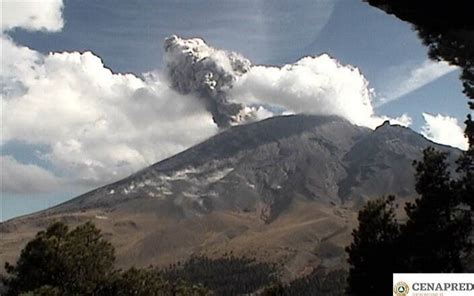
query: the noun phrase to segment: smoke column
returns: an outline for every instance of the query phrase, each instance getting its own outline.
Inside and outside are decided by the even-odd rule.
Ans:
[[[165,39],[164,43],[166,71],[172,87],[177,91],[183,94],[195,94],[203,101],[207,110],[212,114],[214,122],[221,128],[224,128],[244,122],[255,117],[254,110],[240,103],[232,102],[227,94],[227,92],[232,86],[238,77],[249,71],[251,65],[250,61],[246,59],[237,53],[216,49],[209,46],[201,39],[197,38],[189,39],[183,39],[173,35]]]

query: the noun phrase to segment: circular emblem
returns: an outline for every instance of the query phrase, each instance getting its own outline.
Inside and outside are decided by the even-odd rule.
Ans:
[[[404,296],[408,295],[409,290],[409,286],[404,282],[399,282],[394,286],[393,290],[394,294],[398,296]]]

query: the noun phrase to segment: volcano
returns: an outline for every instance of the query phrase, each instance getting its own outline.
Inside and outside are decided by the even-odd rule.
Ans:
[[[374,130],[354,125],[340,117],[329,116],[291,115],[277,117],[230,128],[196,146],[144,169],[124,179],[97,189],[47,210],[10,220],[1,224],[0,258],[12,262],[19,255],[19,251],[34,234],[56,219],[72,225],[92,220],[115,246],[120,267],[156,265],[162,266],[184,260],[192,255],[220,256],[226,253],[253,256],[260,260],[278,263],[284,276],[291,278],[303,275],[316,266],[331,268],[345,266],[345,248],[351,241],[351,231],[356,225],[357,212],[366,201],[391,194],[396,195],[399,204],[416,198],[413,161],[421,158],[423,149],[429,146],[448,153],[450,162],[454,162],[461,153],[458,149],[433,143],[411,129],[386,122]]]

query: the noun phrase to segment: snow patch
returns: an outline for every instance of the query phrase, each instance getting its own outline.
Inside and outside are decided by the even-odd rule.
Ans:
[[[182,180],[189,179],[188,175],[191,174],[196,174],[201,172],[197,169],[192,167],[190,168],[189,168],[174,172],[171,176],[165,175],[161,175],[159,178],[166,181]]]
[[[218,181],[222,179],[235,169],[233,168],[225,168],[227,169],[219,170],[214,172],[207,178],[207,182],[209,183],[213,183]]]

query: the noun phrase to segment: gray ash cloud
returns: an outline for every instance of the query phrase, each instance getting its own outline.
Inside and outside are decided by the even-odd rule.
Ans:
[[[232,86],[235,80],[240,76],[249,71],[251,64],[249,60],[236,53],[213,48],[207,45],[203,40],[198,38],[183,39],[174,35],[165,39],[164,43],[166,71],[172,87],[181,94],[193,94],[202,100],[205,105],[207,110],[211,113],[216,124],[221,128],[225,128],[246,121],[255,117],[254,110],[240,103],[232,102],[229,98],[227,92]]]

